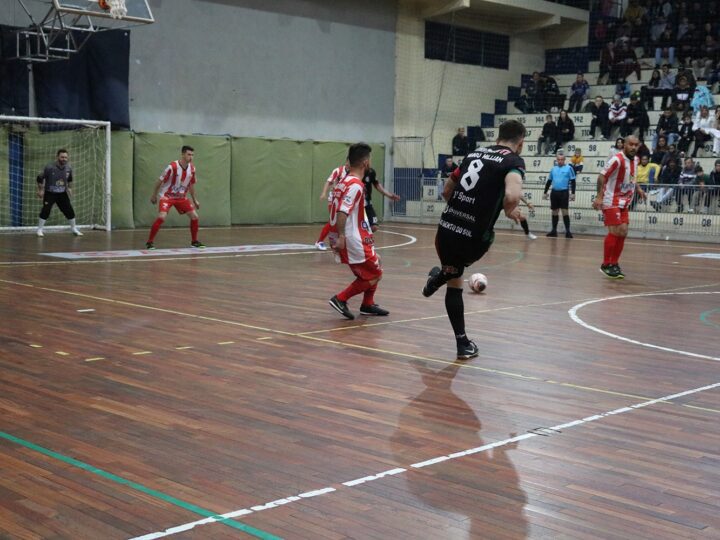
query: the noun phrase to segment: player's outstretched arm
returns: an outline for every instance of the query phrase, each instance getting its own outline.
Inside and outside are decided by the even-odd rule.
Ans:
[[[394,201],[398,201],[400,200],[400,196],[395,194],[388,191],[377,181],[374,184],[376,188],[380,193],[386,197],[387,197]]]
[[[519,208],[519,204],[522,193],[522,179],[521,174],[515,171],[510,171],[505,178],[505,194],[503,204],[503,208],[506,216],[517,223],[522,216]]]

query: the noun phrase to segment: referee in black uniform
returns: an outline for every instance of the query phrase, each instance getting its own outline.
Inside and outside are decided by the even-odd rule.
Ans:
[[[443,285],[447,284],[445,306],[456,339],[458,359],[468,359],[478,355],[480,349],[466,336],[462,293],[464,269],[479,259],[488,251],[494,240],[494,225],[501,212],[517,223],[522,217],[518,204],[522,195],[522,182],[525,172],[525,164],[521,157],[526,131],[523,124],[515,120],[508,120],[499,127],[499,137],[496,145],[476,149],[465,157],[460,168],[453,172],[446,183],[443,194],[447,204],[440,221],[435,241],[437,252],[442,266],[431,269],[427,282],[422,291],[423,296],[430,297]]]
[[[68,162],[69,156],[67,149],[59,149],[56,154],[56,161],[47,165],[42,174],[37,177],[38,190],[37,195],[44,202],[40,213],[37,231],[37,236],[44,237],[43,227],[50,214],[53,205],[57,205],[68,220],[73,234],[77,236],[83,236],[76,224],[74,210],[70,201],[71,189],[71,184],[73,180],[72,169]]]
[[[374,185],[380,193],[394,201],[400,200],[400,196],[389,192],[378,182],[376,172],[373,168],[369,168],[362,180],[364,186],[365,204],[365,213],[373,232],[378,231],[379,223],[376,213],[372,204],[372,191]]]

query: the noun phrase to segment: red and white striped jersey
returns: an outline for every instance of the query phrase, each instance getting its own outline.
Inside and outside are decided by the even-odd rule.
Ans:
[[[371,259],[375,256],[373,235],[365,214],[364,187],[361,179],[348,175],[338,182],[333,190],[333,197],[330,212],[331,231],[337,236],[338,231],[336,225],[338,212],[342,212],[348,215],[345,227],[345,248],[340,253],[341,262],[348,264],[359,264]]]
[[[604,188],[602,203],[602,209],[615,208],[625,208],[629,206],[635,192],[636,186],[636,177],[639,159],[636,156],[632,160],[626,156],[624,152],[619,152],[609,159],[601,173],[605,177],[606,181]]]
[[[176,199],[184,199],[190,186],[196,183],[196,178],[195,167],[191,162],[184,169],[177,160],[170,163],[160,177],[163,182],[159,192],[160,197]]]
[[[328,195],[328,203],[332,203],[333,197],[333,190],[336,184],[347,176],[347,171],[346,166],[343,165],[334,169],[328,178],[327,177],[326,183],[329,184],[330,188]]]

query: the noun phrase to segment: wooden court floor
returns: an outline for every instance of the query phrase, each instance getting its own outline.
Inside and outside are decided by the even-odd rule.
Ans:
[[[428,269],[435,264],[432,227],[388,223],[376,236],[386,273],[375,298],[392,313],[388,318],[345,321],[326,302],[350,281],[351,274],[328,254],[309,249],[241,254],[202,254],[71,261],[48,257],[47,252],[133,249],[144,244],[146,231],[91,232],[78,239],[66,234],[0,235],[0,539],[346,539],[675,539],[720,538],[720,259],[684,257],[694,253],[720,253],[719,246],[630,240],[621,261],[628,279],[608,282],[599,272],[602,238],[590,237],[527,240],[520,234],[501,231],[491,252],[472,269],[489,276],[485,295],[465,294],[468,333],[480,344],[481,357],[464,363],[454,361],[454,346],[441,292],[428,300],[419,295]],[[203,229],[200,237],[209,247],[314,242],[319,226]],[[157,247],[186,247],[188,230],[161,230]]]

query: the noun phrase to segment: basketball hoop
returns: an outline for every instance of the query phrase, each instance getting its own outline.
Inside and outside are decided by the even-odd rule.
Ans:
[[[115,19],[120,19],[126,16],[128,11],[126,5],[125,0],[98,0],[98,5],[104,10],[108,11],[111,17]]]

